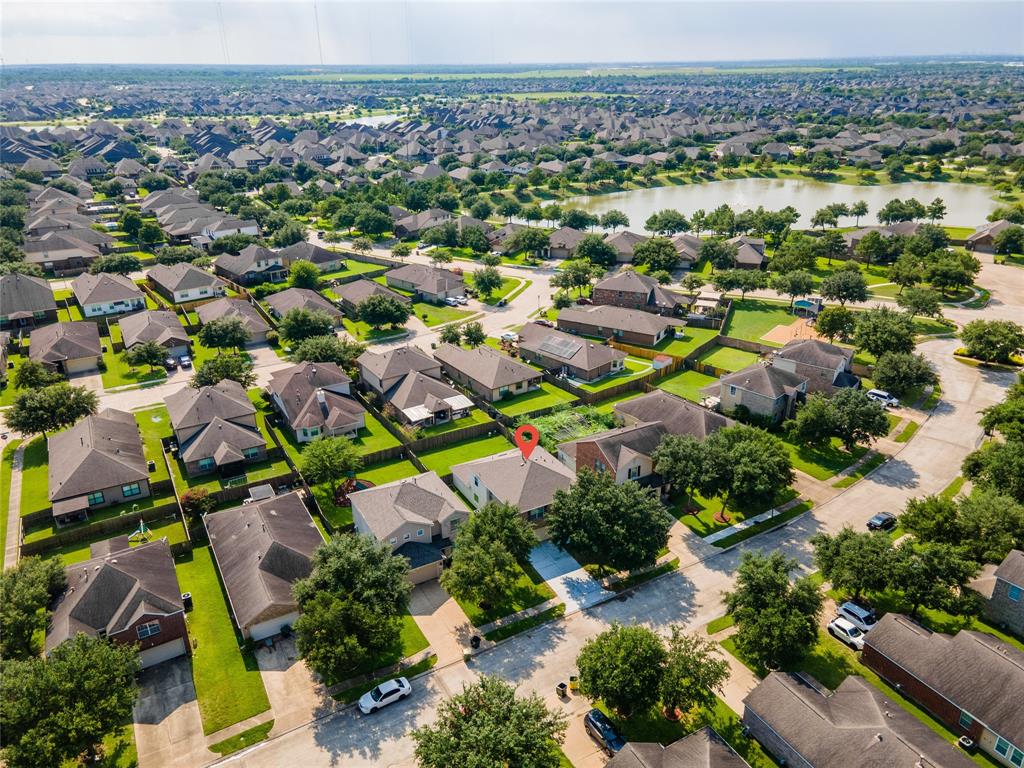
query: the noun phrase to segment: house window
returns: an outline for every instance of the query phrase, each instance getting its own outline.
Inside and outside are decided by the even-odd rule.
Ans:
[[[627,474],[628,479],[637,479],[640,475],[641,470],[640,466],[629,467]]]
[[[478,487],[480,485],[480,481],[478,476],[474,476],[473,479],[473,484]]]
[[[974,722],[973,718],[970,714],[965,711],[961,711],[959,718],[959,725],[964,729],[969,729]]]
[[[254,447],[244,449],[243,454],[244,459],[251,459],[256,458],[259,454],[259,449]]]
[[[208,294],[208,290],[204,288],[199,290],[199,295],[206,295]]]
[[[1022,588],[1014,585],[1011,585],[1008,590],[1008,595],[1009,599],[1016,602],[1021,600],[1022,594],[1024,591]]]
[[[595,463],[595,469],[598,471],[606,471],[607,467],[602,461],[598,460]]]
[[[389,541],[390,541],[391,544],[396,544],[397,542],[397,538],[395,537],[391,537]]]
[[[162,631],[159,622],[149,622],[137,627],[137,635],[140,640],[159,634]]]
[[[141,494],[141,491],[139,483],[130,483],[122,486],[122,495],[126,498],[137,496]]]
[[[1024,762],[1024,752],[1018,749],[1014,749],[1011,754],[1010,759],[1011,764],[1020,768]]]
[[[729,392],[730,396],[735,396],[736,394],[736,387],[730,384],[729,388]]]
[[[418,537],[422,537],[424,534],[424,529],[418,529],[416,534]]]
[[[409,533],[405,533],[403,536],[403,540],[407,540],[406,541],[410,539],[410,535]]]
[[[201,470],[205,470],[212,469],[215,464],[213,457],[202,458],[198,463],[198,468]]]
[[[998,737],[995,746],[995,750],[1000,756],[1006,757],[1008,754],[1011,746],[1010,743],[1001,737]]]
[[[531,521],[535,521],[543,518],[544,514],[544,508],[543,507],[530,510],[527,514],[527,519]]]
[[[103,504],[105,500],[104,495],[102,491],[92,493],[87,496],[87,502],[89,506],[93,506]]]

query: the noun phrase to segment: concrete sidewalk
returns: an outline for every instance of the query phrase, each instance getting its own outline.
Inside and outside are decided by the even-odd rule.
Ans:
[[[6,535],[4,545],[4,557],[3,564],[5,568],[13,568],[19,560],[21,535],[20,505],[22,478],[22,469],[24,457],[25,443],[23,442],[15,450],[12,460],[12,472],[8,498],[7,523]]]

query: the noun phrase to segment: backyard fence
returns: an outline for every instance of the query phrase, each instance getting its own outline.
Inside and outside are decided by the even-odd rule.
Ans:
[[[148,523],[173,516],[177,520],[178,505],[176,501],[136,512],[126,512],[116,517],[84,524],[59,531],[53,535],[30,542],[21,543],[21,557],[43,553],[66,545],[84,541],[108,534],[112,535],[137,528],[140,520],[144,520]]]

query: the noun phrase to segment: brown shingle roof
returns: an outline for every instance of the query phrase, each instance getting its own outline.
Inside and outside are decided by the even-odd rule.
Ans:
[[[101,344],[96,323],[88,321],[59,322],[34,329],[30,335],[30,358],[41,362],[54,363],[91,357],[99,357],[101,353]]]
[[[107,408],[97,414],[88,416],[64,432],[56,433],[48,437],[48,451],[49,499],[53,501],[84,495],[100,490],[148,479],[148,469],[136,420],[132,414]]]

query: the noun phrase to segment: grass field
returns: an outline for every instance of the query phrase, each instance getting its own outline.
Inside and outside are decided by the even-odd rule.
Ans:
[[[365,468],[359,472],[357,476],[368,480],[376,485],[380,485],[413,476],[420,473],[416,466],[406,459],[397,459],[384,462]]]
[[[722,501],[720,497],[706,499],[698,494],[694,495],[691,511],[687,511],[687,498],[682,495],[669,506],[670,513],[699,536],[704,537],[742,521],[747,518],[765,512],[775,506],[779,506],[795,498],[798,493],[792,489],[787,489],[776,497],[773,503],[738,509],[734,503],[728,511],[729,522],[723,523],[716,521],[714,516],[722,510]]]
[[[205,735],[209,734],[267,710],[270,705],[254,655],[240,650],[240,640],[230,618],[227,601],[215,567],[210,546],[201,546],[176,559],[176,569],[181,589],[198,596],[192,610],[188,615],[189,633],[197,643],[192,657],[193,677]]]
[[[146,366],[132,368],[122,360],[121,353],[114,353],[108,349],[102,356],[107,369],[101,373],[102,382],[105,389],[110,389],[123,386],[162,382],[166,377],[166,371],[160,366],[153,368]]]
[[[24,452],[21,485],[20,515],[24,516],[30,513],[46,509],[51,506],[48,496],[48,451],[46,438],[39,436],[27,444]]]
[[[209,749],[223,757],[230,755],[266,739],[274,725],[275,721],[271,720],[245,730],[234,736],[209,746]]]
[[[500,300],[505,298],[511,293],[518,288],[522,281],[518,278],[503,277],[501,285],[487,296],[479,295],[482,302],[488,305],[496,305]],[[475,284],[472,277],[472,272],[466,275],[466,284],[473,287]]]
[[[655,350],[672,356],[685,358],[692,354],[695,349],[720,334],[717,330],[700,328],[685,328],[685,337],[681,339],[670,337],[664,339],[655,346]]]
[[[460,442],[431,451],[420,453],[419,457],[424,466],[442,476],[451,472],[451,466],[476,459],[492,455],[509,449],[511,445],[501,434],[494,436],[474,439]]]
[[[620,372],[606,376],[595,382],[591,383],[580,382],[576,386],[589,392],[599,392],[630,381],[651,372],[652,367],[649,361],[629,356],[624,360],[624,369]]]
[[[760,299],[748,298],[735,301],[730,315],[722,330],[722,335],[764,343],[761,338],[777,325],[787,325],[798,319],[790,311],[787,303],[779,303]]]
[[[462,418],[420,429],[423,436],[431,436],[465,428],[477,424],[487,423],[494,420],[483,411],[477,408],[473,408],[469,415]]]
[[[371,327],[363,321],[355,320],[345,317],[343,320],[343,325],[346,331],[359,340],[372,342],[400,335],[408,332],[403,326],[389,326],[375,329]]]
[[[47,551],[41,556],[46,557],[60,557],[65,566],[91,559],[90,544],[105,540],[111,537],[111,532],[98,533],[83,540]],[[186,541],[187,537],[184,527],[179,517],[172,516],[146,523],[150,533],[150,541],[166,537],[170,545]],[[141,540],[135,540],[131,545],[142,544]],[[124,533],[132,533],[130,529]]]
[[[432,327],[469,318],[475,313],[470,310],[465,310],[443,305],[436,305],[424,302],[414,302],[412,308],[414,315],[429,327]]]
[[[804,445],[797,445],[787,440],[783,440],[795,468],[819,480],[827,480],[853,463],[866,453],[867,449],[861,446],[857,447],[852,453],[848,453],[837,438],[832,438],[831,443],[824,447],[815,447]]]
[[[759,356],[755,353],[723,346],[716,346],[703,353],[697,358],[699,362],[730,372],[735,372],[755,363],[759,360]]]
[[[476,627],[542,603],[555,597],[554,593],[528,562],[525,568],[519,566],[519,577],[510,592],[500,601],[484,609],[477,603],[465,600],[456,600]]]
[[[656,387],[694,402],[700,402],[701,398],[700,389],[719,381],[715,378],[692,370],[682,370],[660,379]]]
[[[547,382],[542,382],[539,389],[505,400],[498,401],[494,404],[496,409],[506,416],[516,417],[563,403],[575,402],[578,398],[566,391]]]

